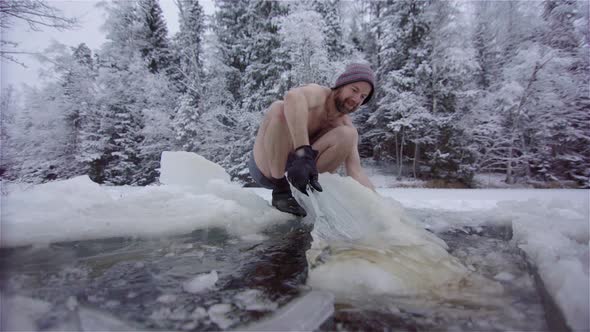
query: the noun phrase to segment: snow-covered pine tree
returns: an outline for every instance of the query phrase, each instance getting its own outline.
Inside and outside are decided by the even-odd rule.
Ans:
[[[424,13],[427,3],[422,1],[388,1],[380,5],[380,18],[374,28],[379,30],[378,43],[380,64],[377,70],[379,88],[376,95],[377,99],[377,108],[368,121],[374,128],[367,133],[374,147],[374,154],[379,158],[395,158],[397,163],[399,175],[401,177],[404,161],[404,153],[409,141],[418,138],[408,117],[419,118],[426,121],[431,118],[426,107],[426,98],[421,87],[416,74],[421,64],[428,60],[430,50],[424,48],[428,27]],[[430,132],[426,137],[435,137],[436,133]]]
[[[162,10],[159,4],[159,0],[137,0],[136,14],[138,18],[135,37],[138,44],[139,50],[151,73],[166,72],[170,67],[171,63],[170,48],[167,34],[168,34],[166,23],[164,19]]]
[[[416,71],[419,83],[417,88],[422,89],[421,93],[426,97],[426,107],[431,114],[432,123],[417,135],[418,139],[414,141],[414,170],[420,159],[420,151],[421,145],[425,150],[425,163],[429,168],[432,177],[450,180],[457,180],[469,185],[473,176],[473,158],[469,150],[465,149],[465,143],[468,139],[460,123],[464,113],[459,111],[460,101],[464,99],[471,79],[477,68],[471,46],[464,33],[466,29],[462,23],[461,14],[456,3],[449,1],[432,1],[425,9],[425,16],[428,27],[428,33],[425,39],[424,49],[429,50],[428,58],[420,64]],[[421,137],[428,137],[434,128],[437,133],[433,145],[420,144]]]
[[[198,0],[179,0],[177,4],[179,11],[180,28],[174,39],[175,57],[174,72],[176,88],[183,94],[174,116],[174,126],[176,145],[186,151],[196,151],[204,138],[201,134],[199,120],[200,107],[202,103],[204,70],[203,65],[203,40],[205,28],[204,13]]]
[[[141,141],[139,145],[139,156],[140,160],[138,172],[134,178],[134,184],[145,185],[155,182],[159,175],[158,170],[160,166],[161,155],[163,151],[168,151],[174,149],[174,131],[171,119],[177,103],[178,94],[173,88],[165,73],[157,73],[155,74],[144,72],[141,67],[138,71],[144,79],[136,89],[142,93],[144,97],[143,101],[138,105],[141,113],[142,124],[141,131]]]
[[[22,111],[18,104],[18,93],[12,85],[8,85],[0,90],[0,178],[3,180],[15,180],[19,174],[18,146],[21,142],[23,125],[24,124],[17,120]]]
[[[499,63],[496,36],[497,32],[495,31],[493,19],[496,17],[494,11],[494,3],[490,1],[478,1],[473,3],[474,19],[474,31],[472,37],[473,43],[473,47],[475,51],[475,59],[479,67],[476,75],[477,79],[478,88],[485,90],[489,89],[492,82],[497,82],[499,75]]]
[[[225,66],[227,89],[232,95],[235,102],[232,108],[227,110],[227,123],[234,123],[232,135],[227,137],[235,137],[237,141],[229,142],[233,148],[225,154],[220,163],[227,168],[232,176],[247,174],[247,162],[254,140],[256,128],[261,118],[262,113],[273,101],[282,96],[281,85],[282,75],[285,70],[285,55],[277,54],[276,50],[280,48],[277,19],[286,13],[286,5],[277,1],[257,1],[217,1],[216,23],[214,28],[217,36],[219,51]]]
[[[97,84],[98,68],[99,64],[95,61],[99,58],[97,54],[92,54],[85,44],[81,44],[74,52],[74,56],[78,64],[77,68],[78,72],[79,82],[76,88],[78,94],[76,102],[79,106],[80,121],[78,125],[80,129],[79,140],[79,147],[76,157],[77,161],[83,166],[83,170],[82,174],[88,174],[92,180],[98,177],[101,169],[100,162],[104,149],[106,138],[100,134],[101,132],[102,113],[97,101],[97,96],[98,88]]]
[[[166,58],[164,43],[155,43],[154,32],[163,30],[148,25],[146,19],[146,5],[154,2],[114,2],[107,8],[108,16],[105,26],[107,33],[107,41],[100,56],[103,67],[100,68],[98,80],[100,89],[99,102],[103,115],[103,121],[101,125],[101,134],[108,138],[101,161],[103,170],[97,180],[113,184],[146,184],[155,180],[156,170],[161,150],[169,148],[172,137],[169,127],[170,112],[175,108],[176,96],[171,92],[164,68],[165,61],[157,60]],[[149,125],[154,118],[163,123]],[[163,72],[157,72],[153,69],[161,68]],[[145,51],[150,45],[155,49]],[[155,61],[146,61],[146,56]],[[158,88],[158,93],[154,93],[154,88]]]
[[[543,4],[542,18],[545,23],[541,38],[542,43],[555,58],[546,66],[546,70],[540,73],[538,80],[543,90],[539,91],[539,104],[534,106],[546,130],[539,133],[539,140],[543,142],[531,163],[535,173],[539,172],[544,180],[563,178],[576,181],[578,185],[588,187],[590,183],[590,98],[588,79],[589,75],[588,42],[575,26],[577,20],[584,20],[579,7],[581,3],[569,0],[563,1],[546,0]],[[547,100],[549,95],[556,101]]]
[[[18,150],[15,157],[20,166],[17,171],[19,179],[26,182],[37,183],[66,177],[62,172],[66,167],[66,148],[69,143],[67,139],[67,126],[63,111],[63,99],[59,97],[63,92],[62,87],[59,82],[52,82],[41,88],[26,87],[23,96],[24,104],[22,110],[16,119],[17,127],[19,132],[18,136],[13,136],[15,146]]]
[[[103,118],[101,125],[101,134],[107,138],[102,158],[103,169],[96,180],[104,183],[116,185],[133,184],[139,168],[139,143],[143,139],[140,135],[142,124],[141,114],[137,107],[137,98],[143,97],[131,88],[135,85],[134,81],[144,79],[139,75],[135,75],[130,71],[134,64],[130,63],[126,70],[122,72],[113,67],[101,69],[98,79],[100,84],[103,89],[99,92],[98,99],[99,104],[102,108]],[[141,57],[137,53],[135,60],[143,64]]]
[[[108,15],[104,25],[107,35],[107,41],[103,46],[100,56],[101,60],[101,65],[97,79],[99,87],[97,98],[102,115],[100,133],[106,140],[102,156],[96,166],[97,170],[94,180],[98,182],[119,185],[133,183],[133,177],[139,166],[139,149],[141,121],[141,114],[134,106],[137,97],[137,91],[131,91],[130,87],[134,79],[142,79],[131,74],[131,69],[134,61],[145,62],[139,53],[141,43],[139,42],[137,30],[141,27],[141,19],[135,2],[112,2],[106,9]]]
[[[381,36],[381,29],[377,23],[380,19],[386,2],[378,1],[361,0],[353,2],[344,2],[347,9],[344,13],[347,13],[343,20],[348,21],[348,30],[349,32],[346,38],[353,49],[361,54],[371,65],[374,70],[380,67],[379,55],[379,46],[377,42],[378,37]],[[359,133],[359,153],[362,158],[372,157],[376,159],[380,159],[380,155],[373,153],[374,148],[374,144],[371,139],[378,132],[369,120],[376,107],[376,101],[380,97],[376,96],[369,104],[352,114],[352,119]],[[377,90],[381,89],[380,82],[380,78],[377,76]]]
[[[359,0],[360,1],[340,3],[347,7],[346,15],[343,19],[349,21],[348,28],[348,34],[345,38],[352,48],[362,53],[364,58],[371,64],[374,69],[380,67],[379,55],[380,47],[377,43],[377,39],[381,38],[381,29],[379,23],[382,15],[387,4],[383,1]]]
[[[96,89],[95,84],[96,75],[91,50],[83,43],[74,49],[65,74],[62,84],[63,88],[64,108],[68,133],[68,149],[66,153],[68,159],[66,167],[67,177],[88,173],[93,160],[98,157],[100,151],[99,144],[101,138],[97,137],[100,119],[97,118],[95,96]]]
[[[219,55],[222,50],[214,45],[218,45],[216,34],[209,34],[205,37],[210,39],[205,44],[211,46],[204,49],[206,64],[206,70],[204,80],[208,84],[203,84],[203,94],[199,111],[201,112],[196,119],[198,126],[195,130],[198,134],[195,143],[198,143],[198,152],[210,160],[221,163],[230,155],[233,148],[232,144],[227,143],[235,141],[240,132],[235,130],[237,126],[236,122],[240,115],[234,113],[239,111],[234,107],[235,103],[231,92],[226,89],[228,75],[233,69],[223,62],[223,57]],[[225,166],[230,166],[228,162]]]
[[[576,114],[571,107],[579,98],[573,96],[572,91],[578,91],[576,75],[569,70],[574,62],[576,45],[571,41],[574,36],[571,21],[568,28],[558,28],[555,21],[551,22],[549,9],[554,7],[549,3],[542,8],[539,3],[531,3],[524,6],[520,2],[509,1],[500,3],[495,7],[498,14],[495,31],[502,56],[501,74],[497,82],[491,86],[479,107],[487,112],[495,114],[498,120],[489,117],[489,123],[500,123],[501,130],[491,130],[497,134],[483,149],[485,158],[480,158],[480,167],[506,172],[506,182],[513,183],[522,178],[528,181],[535,177],[539,177],[543,180],[560,180],[561,175],[567,172],[564,168],[577,168],[573,166],[584,158],[569,151],[562,150],[561,146],[574,147],[581,144],[571,144],[570,137],[577,137],[584,140],[584,130],[578,130],[582,112]],[[573,8],[572,3],[559,2],[565,6],[558,12],[567,12],[566,7]],[[547,25],[543,26],[539,16],[543,11]],[[568,45],[566,52],[555,45]],[[557,161],[563,151],[563,164]],[[571,13],[562,17],[574,17]],[[560,169],[555,168],[560,163]],[[576,178],[570,174],[569,178]]]
[[[315,4],[307,2],[290,3],[289,14],[280,19],[279,24],[280,28],[281,46],[277,53],[288,55],[287,65],[289,69],[284,71],[280,85],[284,91],[297,86],[313,83],[329,86],[338,69],[344,68],[340,60],[329,61],[328,44],[324,33],[327,29],[321,14],[314,9]]]
[[[470,31],[472,44],[475,54],[474,59],[477,64],[477,69],[474,74],[475,82],[470,83],[471,94],[468,98],[464,98],[462,102],[468,111],[463,112],[460,123],[470,139],[465,145],[474,157],[473,167],[475,172],[486,171],[493,172],[498,170],[498,162],[490,162],[499,147],[499,138],[502,130],[501,119],[497,110],[493,105],[491,91],[497,88],[500,82],[501,73],[500,60],[500,46],[498,42],[499,29],[497,19],[497,8],[492,1],[480,1],[470,3],[474,14],[473,25]],[[500,168],[504,168],[503,164]]]
[[[245,36],[244,41],[246,48],[247,60],[242,79],[242,97],[240,107],[245,111],[260,114],[269,107],[272,102],[282,97],[284,93],[279,87],[284,86],[280,84],[283,79],[282,75],[287,68],[285,53],[275,51],[281,49],[281,38],[279,34],[278,20],[286,14],[288,9],[286,5],[278,1],[251,0],[247,8],[246,15],[240,19],[244,22]]]
[[[249,0],[216,0],[215,2],[217,9],[215,13],[215,23],[213,27],[216,37],[217,45],[219,50],[218,54],[228,69],[226,72],[226,90],[230,92],[236,102],[242,101],[241,91],[242,78],[249,61],[249,57],[247,53],[247,45],[249,34],[245,27],[247,20],[245,19],[249,4]]]
[[[69,48],[64,45],[56,43],[47,49],[40,59],[51,64],[45,71],[47,75],[54,77],[56,81],[51,82],[40,88],[27,88],[25,106],[22,114],[13,118],[15,127],[27,133],[26,141],[21,141],[24,137],[14,131],[9,146],[17,147],[23,151],[13,154],[16,163],[21,163],[21,170],[12,174],[32,182],[66,178],[87,173],[86,165],[78,158],[83,150],[85,136],[84,127],[86,115],[94,105],[94,75],[91,52],[84,43],[75,48]]]
[[[350,48],[345,42],[342,24],[341,5],[341,0],[313,0],[313,8],[320,14],[320,18],[323,22],[323,26],[321,30],[324,36],[324,43],[326,47],[327,54],[329,61],[342,61],[346,55],[350,53]]]
[[[204,73],[203,62],[203,44],[205,29],[205,15],[203,9],[198,0],[180,0],[176,1],[179,12],[179,30],[173,38],[176,62],[176,69],[178,77],[179,89],[182,93],[188,93],[196,100],[200,99],[202,81]]]

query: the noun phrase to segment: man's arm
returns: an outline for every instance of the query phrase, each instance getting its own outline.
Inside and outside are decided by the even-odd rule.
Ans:
[[[345,165],[347,174],[364,186],[374,191],[375,193],[375,188],[374,186],[364,172],[360,164],[360,159],[357,146],[356,145],[351,153],[345,161]]]
[[[308,101],[303,87],[298,87],[288,91],[284,98],[284,113],[289,130],[293,146],[292,148],[295,149],[303,145],[309,145],[308,125],[309,109]]]
[[[315,108],[323,102],[322,95],[322,87],[316,84],[310,84],[289,90],[284,97],[284,113],[292,140],[293,146],[293,150],[303,145],[310,145],[309,141],[308,126],[309,113],[310,109]]]
[[[364,172],[361,166],[359,153],[358,150],[358,135],[356,135],[353,145],[352,150],[348,156],[345,161],[345,166],[347,175],[351,177],[364,186],[376,192],[374,186]],[[345,121],[345,124],[354,128],[348,116]]]

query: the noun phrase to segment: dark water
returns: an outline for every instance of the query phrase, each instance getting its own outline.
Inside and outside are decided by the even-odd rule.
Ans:
[[[131,323],[135,327],[143,329],[192,330],[219,330],[219,326],[201,313],[215,305],[224,304],[227,310],[224,314],[233,326],[260,318],[275,308],[284,304],[300,293],[307,274],[307,265],[305,253],[312,239],[308,230],[295,221],[269,229],[265,232],[268,240],[257,242],[243,241],[230,236],[222,229],[201,230],[182,236],[156,240],[144,240],[124,238],[52,244],[49,248],[40,249],[26,248],[6,249],[0,250],[0,286],[4,295],[17,294],[49,302],[55,306],[53,310],[37,322],[40,331],[50,329],[60,324],[58,316],[67,314],[67,300],[74,296],[80,305],[99,309]],[[198,294],[189,293],[183,290],[182,283],[201,273],[208,273],[215,269],[219,276],[215,288]],[[258,305],[252,309],[240,296],[248,293]],[[166,295],[169,300],[162,300],[161,295]]]
[[[311,243],[310,229],[293,220],[288,223],[265,230],[266,239],[255,242],[242,240],[231,236],[222,229],[201,230],[181,236],[153,240],[122,238],[54,244],[44,249],[20,248],[0,250],[0,286],[3,296],[21,295],[50,303],[51,309],[34,320],[37,330],[61,329],[72,313],[71,299],[75,298],[79,308],[91,308],[115,317],[138,329],[204,331],[237,328],[271,315],[274,311],[308,290],[305,285],[308,267],[305,254]],[[335,305],[335,314],[322,325],[321,330],[397,330],[424,331],[437,330],[490,331],[511,330],[534,331],[549,330],[541,297],[522,252],[510,243],[511,228],[453,229],[439,235],[448,243],[451,253],[484,277],[493,278],[500,272],[507,272],[515,278],[501,282],[505,290],[500,306],[481,301],[383,296],[339,300]],[[196,294],[184,292],[182,284],[193,277],[212,270],[218,271],[219,279],[213,289]],[[212,308],[221,309],[222,319],[215,319]]]

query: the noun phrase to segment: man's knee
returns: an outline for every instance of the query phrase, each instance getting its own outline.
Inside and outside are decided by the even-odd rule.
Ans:
[[[348,126],[341,126],[334,129],[335,133],[335,134],[338,138],[336,144],[341,145],[345,147],[352,147],[352,145],[356,143],[358,139],[358,133],[356,129]]]
[[[278,121],[282,123],[286,123],[286,119],[284,113],[283,101],[276,101],[271,104],[268,115],[269,116],[271,120]]]

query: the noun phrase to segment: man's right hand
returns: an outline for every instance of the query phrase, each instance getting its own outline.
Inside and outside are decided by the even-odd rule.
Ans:
[[[318,151],[312,149],[311,145],[304,145],[289,154],[287,165],[287,178],[290,183],[301,192],[308,196],[306,188],[309,183],[314,190],[320,191],[324,191],[318,181],[318,171],[316,166],[315,159],[317,157]]]

